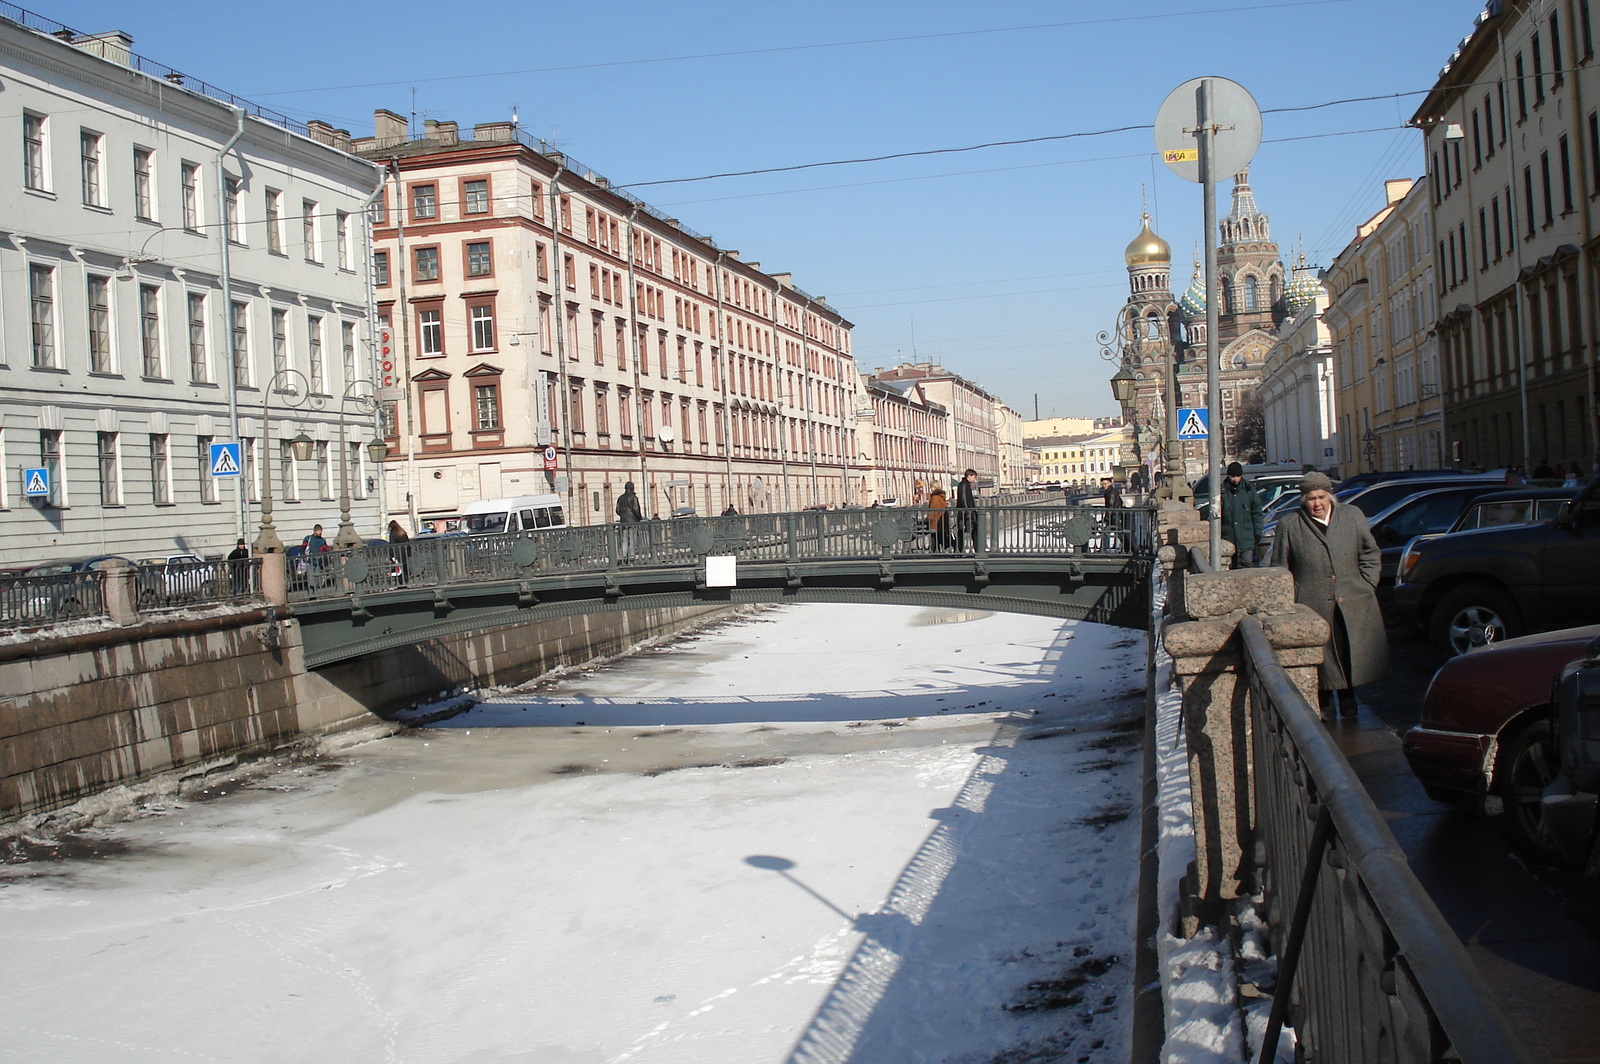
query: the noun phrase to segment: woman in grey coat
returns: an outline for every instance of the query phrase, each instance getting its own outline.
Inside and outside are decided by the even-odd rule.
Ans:
[[[1353,688],[1382,678],[1389,666],[1386,630],[1375,592],[1381,569],[1381,554],[1362,511],[1334,500],[1330,478],[1320,473],[1309,473],[1301,480],[1302,505],[1278,521],[1273,551],[1274,564],[1289,569],[1294,578],[1296,602],[1310,606],[1330,624],[1330,637],[1321,671],[1321,687],[1324,692],[1337,692],[1341,715],[1355,715]]]

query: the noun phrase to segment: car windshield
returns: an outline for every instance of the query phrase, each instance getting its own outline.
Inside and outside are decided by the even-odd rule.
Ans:
[[[1458,523],[1455,530],[1464,530],[1517,525],[1528,523],[1532,504],[1530,500],[1507,500],[1479,504],[1467,512]]]
[[[461,526],[463,530],[473,534],[497,534],[505,532],[508,520],[508,512],[503,511],[494,513],[466,515],[461,520]]]
[[[29,576],[51,576],[67,574],[76,571],[75,563],[56,563],[37,566],[27,572]]]
[[[1466,496],[1458,492],[1447,492],[1415,499],[1396,510],[1385,522],[1386,529],[1391,536],[1398,539],[1407,539],[1412,536],[1445,532],[1459,515]]]

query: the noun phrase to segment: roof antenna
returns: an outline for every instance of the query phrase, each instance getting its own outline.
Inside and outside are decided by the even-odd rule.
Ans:
[[[517,104],[513,103],[512,108],[511,123],[514,129],[519,128],[519,117]]]

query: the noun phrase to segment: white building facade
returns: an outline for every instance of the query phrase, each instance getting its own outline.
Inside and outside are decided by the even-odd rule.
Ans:
[[[1328,305],[1327,292],[1310,268],[1297,267],[1286,294],[1290,318],[1283,323],[1263,365],[1263,378],[1259,392],[1263,409],[1266,438],[1266,455],[1268,462],[1292,462],[1321,469],[1336,463],[1335,410],[1336,387],[1330,331],[1322,316]]]
[[[378,185],[379,169],[319,141],[287,118],[222,102],[216,90],[131,54],[131,39],[120,33],[85,35],[25,12],[23,22],[0,21],[0,78],[6,97],[0,189],[7,207],[0,233],[0,537],[8,561],[19,565],[94,553],[222,555],[239,536],[254,540],[265,475],[285,541],[297,542],[319,521],[331,540],[347,485],[358,532],[378,534],[378,472],[364,454],[375,424],[358,397],[373,390],[364,203]],[[213,476],[210,444],[242,440],[245,477]],[[47,469],[49,494],[23,496],[22,470]],[[286,441],[303,433],[314,442],[311,462],[297,462]]]

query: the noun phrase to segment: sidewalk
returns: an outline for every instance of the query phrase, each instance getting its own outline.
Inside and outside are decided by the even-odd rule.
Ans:
[[[1412,868],[1497,994],[1521,1037],[1536,1057],[1554,1064],[1600,1063],[1600,944],[1567,914],[1565,904],[1514,855],[1496,826],[1428,799],[1403,757],[1399,735],[1365,705],[1358,718],[1332,722],[1329,728],[1401,845]]]

